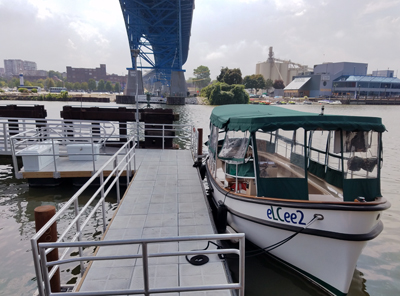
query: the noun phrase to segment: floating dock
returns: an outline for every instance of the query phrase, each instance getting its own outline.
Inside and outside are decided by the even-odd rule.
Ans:
[[[105,234],[104,241],[115,240],[158,238],[180,236],[207,235],[216,233],[210,218],[210,211],[206,203],[204,189],[197,168],[193,167],[191,152],[187,150],[150,150],[136,149],[136,161],[139,168],[116,212]],[[149,258],[149,284],[151,288],[204,285],[228,284],[229,278],[223,262],[215,255],[208,255],[210,261],[202,266],[195,266],[188,263],[184,256],[176,257]],[[103,291],[130,289],[143,289],[143,265],[141,259],[124,259],[126,260],[96,261],[91,264],[77,287],[76,292]],[[160,243],[149,246],[149,252],[169,252],[199,250],[207,247],[207,241],[185,241],[177,242]],[[95,256],[129,255],[141,252],[139,247],[127,245],[117,247],[99,247]],[[207,292],[213,295],[232,295],[229,290]],[[167,295],[193,295],[190,291]]]

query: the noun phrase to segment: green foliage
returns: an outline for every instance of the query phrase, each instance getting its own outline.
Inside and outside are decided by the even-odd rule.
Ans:
[[[34,88],[30,91],[33,93],[37,93],[37,89],[35,88]]]
[[[24,88],[18,88],[18,92],[23,93],[27,93],[30,91],[28,89]]]
[[[1,93],[5,91],[4,90],[0,88],[0,91]]]
[[[109,81],[107,81],[105,85],[105,89],[106,91],[111,92],[113,89],[112,83]]]
[[[96,90],[96,83],[94,79],[89,79],[88,84],[88,86],[89,90],[93,91]]]
[[[81,82],[81,88],[82,90],[87,91],[88,89],[88,83],[87,82],[83,82],[82,84]]]
[[[284,89],[285,87],[285,86],[282,80],[275,80],[274,84],[273,82],[273,87],[276,89]]]
[[[48,90],[50,87],[55,87],[55,83],[53,79],[51,78],[49,78],[45,80],[45,83]]]
[[[59,80],[55,80],[57,81],[55,82],[57,87],[64,87],[64,82]]]
[[[121,89],[121,87],[119,83],[117,83],[119,82],[115,83],[114,87],[114,91],[118,93],[120,93]]]
[[[48,73],[48,77],[51,78],[56,77],[61,80],[63,79],[62,74],[60,72],[52,70],[51,69]]]
[[[81,88],[81,84],[79,82],[75,82],[73,85],[73,89],[76,90],[80,90]]]
[[[202,65],[194,69],[193,73],[195,77],[195,78],[191,81],[195,83],[196,87],[200,88],[200,89],[207,86],[210,82],[211,80],[210,75],[210,71],[208,67]]]
[[[2,87],[6,87],[7,85],[8,84],[4,81],[0,80],[0,89]]]
[[[261,74],[252,74],[254,75],[246,76],[244,77],[243,82],[246,89],[256,89],[256,91],[257,93],[259,89],[262,89],[266,87],[266,82],[264,78]]]
[[[73,83],[69,82],[66,82],[65,84],[65,88],[67,88],[67,90],[72,90],[73,88]]]
[[[98,84],[97,89],[99,91],[104,91],[105,89],[105,83],[103,79],[101,79]]]
[[[68,92],[66,91],[61,91],[61,92],[58,96],[57,94],[57,99],[66,100],[68,99]]]
[[[202,90],[201,95],[207,98],[212,106],[213,105],[236,104],[247,104],[249,101],[249,97],[245,90],[243,85],[229,85],[225,83],[217,82],[208,86]]]
[[[265,88],[268,89],[272,88],[273,87],[273,83],[272,79],[268,78],[266,81],[266,85]]]
[[[226,67],[221,69],[221,73],[220,74],[217,78],[218,81],[226,83],[230,85],[237,84],[242,84],[242,74],[240,69],[238,68],[230,69]]]

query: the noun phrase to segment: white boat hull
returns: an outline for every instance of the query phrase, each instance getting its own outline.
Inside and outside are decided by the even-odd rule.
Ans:
[[[358,258],[367,241],[377,236],[383,229],[382,223],[379,218],[383,208],[379,207],[373,210],[365,210],[341,209],[339,204],[331,208],[317,203],[309,203],[280,200],[258,199],[227,193],[215,183],[213,179],[208,176],[210,185],[213,189],[213,196],[216,203],[225,203],[228,209],[227,223],[238,232],[244,232],[247,238],[262,249],[275,244],[287,238],[303,228],[318,214],[323,216],[323,220],[316,220],[312,224],[289,241],[269,252],[320,286],[335,295],[347,295]]]

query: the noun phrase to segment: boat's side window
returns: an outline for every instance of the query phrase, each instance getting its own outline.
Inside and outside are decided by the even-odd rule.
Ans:
[[[345,176],[347,179],[364,178],[377,178],[378,170],[378,166],[379,140],[380,136],[378,132],[370,131],[368,132],[361,131],[357,132],[343,132],[343,153],[345,162],[344,166]]]

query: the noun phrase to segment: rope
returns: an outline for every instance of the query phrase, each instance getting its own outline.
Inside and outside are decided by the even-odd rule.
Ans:
[[[246,258],[248,258],[260,255],[265,252],[269,252],[281,246],[286,243],[292,239],[307,228],[317,220],[322,220],[324,219],[323,215],[319,214],[314,214],[314,217],[302,228],[290,236],[276,243],[271,245],[264,248],[260,248],[256,250],[246,252]],[[197,255],[189,259],[186,255],[185,257],[188,262],[193,265],[202,265],[208,263],[208,257],[204,255]],[[218,250],[224,247],[210,241],[209,240],[206,248],[202,249],[191,250],[194,251],[207,250],[210,244],[216,245]],[[234,257],[230,257],[227,255],[218,254],[220,259],[231,258],[236,258]],[[206,257],[207,259],[203,258]]]

